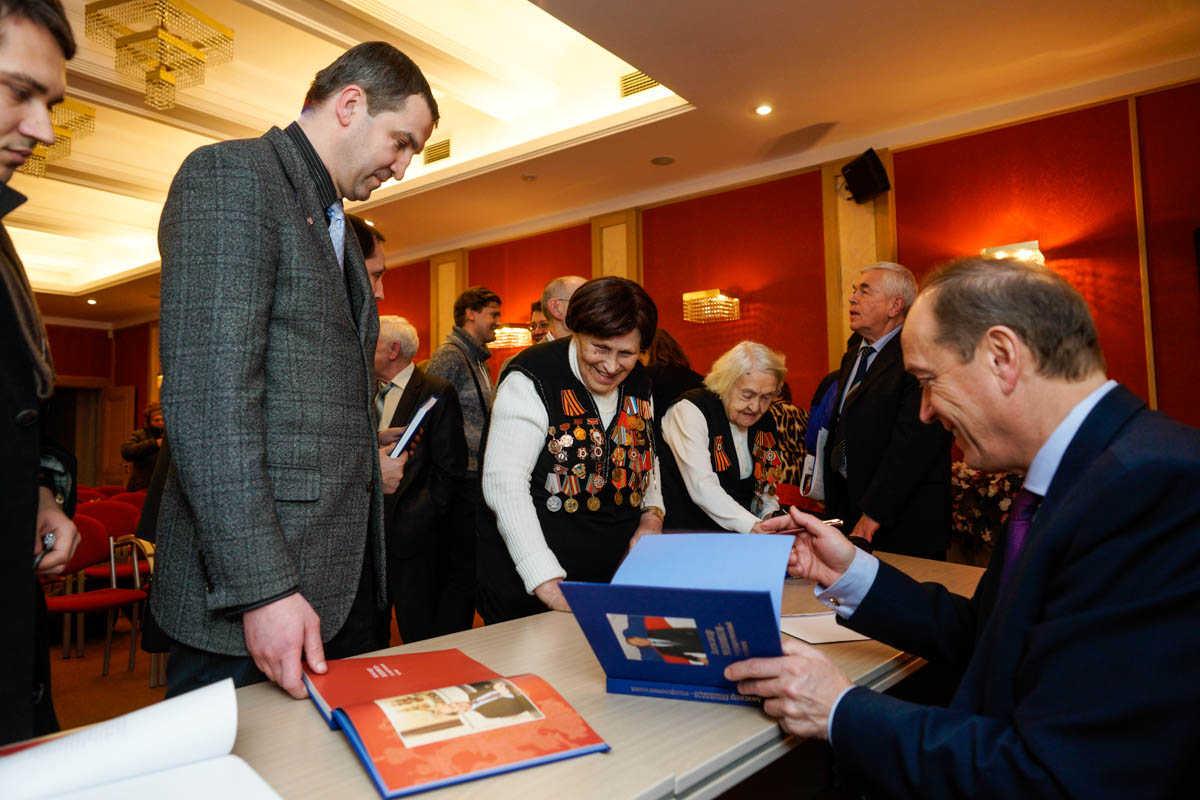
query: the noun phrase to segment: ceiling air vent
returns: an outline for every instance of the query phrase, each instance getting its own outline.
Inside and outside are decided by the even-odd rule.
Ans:
[[[645,72],[637,71],[620,77],[620,96],[624,98],[660,85],[659,82],[644,73]]]
[[[450,157],[450,140],[446,139],[432,144],[427,145],[424,151],[424,164],[427,165]]]

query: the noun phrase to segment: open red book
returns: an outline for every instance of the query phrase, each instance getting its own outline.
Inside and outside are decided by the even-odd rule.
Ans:
[[[342,728],[383,797],[391,798],[608,749],[609,747],[547,682],[534,675],[502,677],[455,649],[329,661],[327,674],[304,673],[310,696],[332,728]]]

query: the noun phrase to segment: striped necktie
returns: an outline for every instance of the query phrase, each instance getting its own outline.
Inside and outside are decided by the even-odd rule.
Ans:
[[[849,386],[843,397],[842,406],[862,381],[867,370],[869,358],[875,352],[873,346],[867,345],[860,349],[858,364]],[[843,421],[839,421],[837,429],[843,435],[837,436],[832,451],[832,463],[843,478],[847,477],[847,461]]]
[[[345,228],[345,215],[342,202],[339,200],[325,210],[329,221],[329,232],[334,251],[341,271],[344,272]]]
[[[386,427],[387,421],[384,420],[385,398],[386,394],[396,385],[390,381],[380,384],[375,403],[378,427],[381,428]]]

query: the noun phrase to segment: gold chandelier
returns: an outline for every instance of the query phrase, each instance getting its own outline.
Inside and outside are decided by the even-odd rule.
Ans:
[[[119,73],[145,82],[145,103],[158,111],[175,106],[175,91],[202,85],[206,67],[227,63],[233,56],[233,31],[182,0],[101,0],[85,5],[85,35],[94,42],[116,48],[115,68]],[[150,25],[150,29],[136,31],[130,26]]]
[[[24,163],[17,170],[37,178],[45,175],[47,162],[65,158],[70,155],[72,139],[89,135],[95,131],[95,109],[77,100],[65,98],[51,110],[51,122],[55,137],[54,145],[48,146],[38,143]]]

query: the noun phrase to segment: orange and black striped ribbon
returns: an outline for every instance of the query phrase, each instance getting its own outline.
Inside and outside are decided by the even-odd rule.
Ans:
[[[714,461],[718,472],[727,470],[732,465],[723,448],[723,435],[714,436]]]
[[[576,396],[573,390],[561,390],[561,397],[564,414],[573,417],[585,415],[585,411]]]

